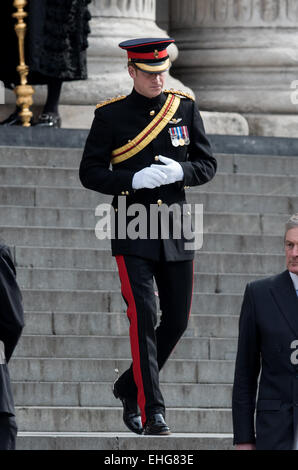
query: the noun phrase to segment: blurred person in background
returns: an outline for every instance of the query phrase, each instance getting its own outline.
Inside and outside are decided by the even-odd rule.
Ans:
[[[58,107],[63,81],[83,80],[87,79],[86,50],[88,46],[89,22],[91,17],[87,6],[92,0],[29,0],[25,9],[29,14],[25,19],[27,30],[25,40],[25,63],[29,66],[28,85],[47,85],[47,98],[42,111],[35,125],[45,127],[61,127],[61,122]],[[16,69],[19,63],[18,41],[14,28],[17,20],[11,16],[17,11],[13,4],[13,0],[2,0],[0,8],[0,62],[1,66],[0,79],[8,89],[14,89],[19,83],[19,75]],[[15,111],[3,121],[0,124],[7,126],[22,124],[19,114],[20,108],[16,107]]]
[[[6,245],[0,242],[0,450],[14,450],[17,433],[17,427],[16,423],[13,397],[12,393],[8,368],[8,363],[17,344],[24,326],[24,316],[22,304],[22,296],[16,280],[16,272],[10,250]]]

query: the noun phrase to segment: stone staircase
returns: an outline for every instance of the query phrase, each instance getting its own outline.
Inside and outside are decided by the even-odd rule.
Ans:
[[[209,184],[188,190],[188,202],[204,204],[204,245],[196,255],[194,293],[189,328],[161,374],[162,389],[167,407],[167,421],[174,433],[169,437],[162,438],[138,436],[128,432],[122,421],[122,409],[110,391],[117,367],[122,372],[130,363],[128,325],[114,258],[109,253],[110,240],[99,241],[95,236],[94,230],[97,220],[94,210],[99,203],[108,202],[110,198],[82,188],[78,178],[78,167],[82,152],[82,148],[54,148],[1,145],[0,150],[0,235],[12,249],[17,267],[18,278],[23,294],[26,324],[23,334],[10,365],[19,429],[17,449],[232,449],[231,397],[239,313],[246,282],[284,270],[283,243],[283,225],[290,214],[298,211],[298,160],[296,156],[242,155],[235,151],[231,154],[217,153],[219,168],[217,176]]]

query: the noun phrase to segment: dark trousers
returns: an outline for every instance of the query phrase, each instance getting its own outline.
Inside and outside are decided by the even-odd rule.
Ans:
[[[9,415],[5,413],[0,413],[0,450],[15,450],[16,439],[17,433],[17,427],[15,417]]]
[[[132,358],[132,366],[121,375],[117,383],[117,390],[123,397],[136,399],[140,409],[143,425],[153,413],[160,413],[165,414],[165,406],[159,384],[159,371],[163,366],[180,338],[186,329],[190,312],[193,287],[193,261],[166,262],[165,260],[155,261],[127,255],[116,256],[121,284],[122,295],[127,305],[127,313],[130,323],[130,339]],[[157,296],[154,290],[154,278],[157,286],[161,312],[161,320],[157,328],[157,311],[156,302]]]

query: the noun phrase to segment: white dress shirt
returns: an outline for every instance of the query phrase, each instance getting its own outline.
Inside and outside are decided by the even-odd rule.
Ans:
[[[297,297],[298,295],[298,275],[291,272],[289,272],[290,275],[294,285],[295,291],[296,289]]]

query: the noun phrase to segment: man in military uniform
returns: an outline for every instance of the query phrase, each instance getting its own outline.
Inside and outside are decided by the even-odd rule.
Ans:
[[[164,435],[171,433],[165,421],[165,406],[159,385],[159,373],[186,328],[190,311],[193,285],[193,267],[194,251],[187,249],[184,231],[180,238],[172,236],[176,225],[189,219],[190,213],[175,216],[174,212],[169,212],[169,237],[161,237],[162,216],[158,220],[157,236],[151,236],[152,222],[148,214],[146,221],[146,236],[132,237],[120,237],[119,232],[123,229],[121,197],[125,199],[128,214],[133,204],[140,204],[149,211],[153,207],[162,209],[175,203],[180,209],[185,203],[185,188],[203,184],[212,179],[216,171],[216,161],[213,156],[198,109],[192,97],[180,92],[163,90],[166,73],[170,65],[167,48],[174,40],[170,38],[149,38],[126,41],[118,45],[128,53],[128,71],[135,85],[130,95],[118,97],[98,105],[95,116],[85,147],[80,167],[80,178],[83,185],[89,189],[114,196],[112,204],[115,217],[115,236],[112,240],[112,254],[116,256],[121,284],[122,295],[127,305],[127,312],[130,323],[130,335],[132,358],[132,365],[114,384],[113,394],[121,400],[124,408],[123,419],[128,428],[137,433]],[[157,286],[162,316],[157,328],[156,299],[153,282],[154,278]],[[124,224],[127,229],[132,217],[127,216]]]

